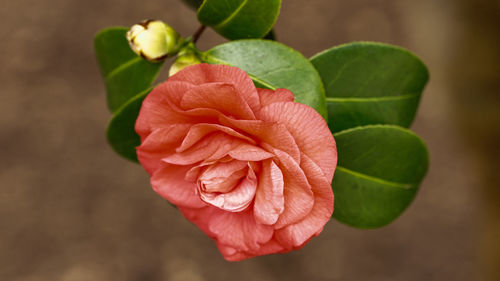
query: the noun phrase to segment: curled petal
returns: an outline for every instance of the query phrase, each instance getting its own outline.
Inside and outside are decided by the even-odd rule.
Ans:
[[[297,223],[289,225],[281,229],[277,230],[276,235],[278,241],[283,245],[289,245],[295,247],[300,247],[312,237],[318,235],[322,230],[324,226],[330,219],[333,213],[334,203],[334,196],[331,188],[330,183],[324,175],[320,167],[313,162],[310,158],[305,155],[303,155],[301,166],[306,174],[307,178],[311,185],[314,196],[314,205],[310,213],[303,219]]]
[[[270,225],[275,224],[279,216],[284,212],[284,193],[283,195],[284,183],[283,174],[277,165],[271,160],[265,160],[263,164],[262,170],[259,177],[259,182],[255,198],[254,207],[254,215],[257,221],[263,224]]]
[[[279,161],[279,166],[283,174],[284,184],[284,210],[274,225],[275,230],[297,222],[301,220],[309,214],[312,209],[314,202],[314,196],[309,183],[304,173],[300,167],[289,155],[278,150],[274,151]]]
[[[259,119],[270,122],[278,122],[284,124],[295,140],[301,152],[305,154],[321,167],[323,172],[329,181],[332,180],[337,161],[337,154],[335,141],[325,121],[315,110],[308,106],[298,103],[282,102],[274,103],[262,108],[259,114]]]

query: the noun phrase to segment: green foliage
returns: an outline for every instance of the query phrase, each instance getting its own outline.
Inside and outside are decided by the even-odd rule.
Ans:
[[[314,56],[311,61],[318,71],[325,87],[326,99],[329,115],[329,126],[333,133],[361,125],[376,124],[393,124],[405,127],[409,127],[413,121],[419,102],[421,94],[428,80],[428,72],[425,66],[416,56],[401,48],[379,43],[359,42],[338,46],[322,52]]]
[[[102,30],[96,35],[94,43],[96,55],[101,72],[104,78],[107,92],[107,99],[109,109],[114,112],[130,99],[139,93],[149,88],[157,76],[162,66],[162,63],[152,63],[143,59],[132,51],[125,36],[128,29],[123,27],[115,27]]]
[[[129,46],[125,36],[128,29],[123,27],[116,27],[102,30],[95,36],[95,50],[99,66],[105,81],[107,92],[108,107],[114,114],[108,126],[108,130],[107,137],[110,144],[116,152],[130,160],[137,161],[135,150],[135,146],[140,144],[139,136],[134,132],[134,125],[143,99],[150,89],[162,66],[162,63],[152,63],[143,59],[132,51]]]
[[[211,27],[218,33],[226,38],[231,40],[253,38],[260,38],[266,35],[271,29],[277,19],[281,5],[281,0],[233,0],[229,1],[225,0],[204,0],[198,10],[197,16],[200,22]]]
[[[335,196],[335,208],[333,216],[338,220],[352,226],[362,228],[372,228],[384,226],[392,221],[402,213],[412,201],[417,191],[418,187],[428,168],[428,151],[422,140],[409,130],[394,125],[371,125],[358,127],[343,131],[334,134],[338,151],[338,165],[333,179],[332,186]]]
[[[274,41],[254,39],[230,42],[220,45],[200,54],[202,61],[215,64],[224,64],[239,67],[248,73],[258,87],[271,89],[282,88],[288,89],[294,93],[296,101],[310,106],[317,110],[323,117],[327,117],[323,86],[320,77],[314,67],[303,55],[289,47],[280,43]]]
[[[108,126],[107,137],[110,144],[115,151],[122,156],[130,160],[138,162],[135,148],[140,145],[140,138],[135,131],[135,123],[144,99],[151,90],[150,88],[132,98],[119,109],[115,113]]]

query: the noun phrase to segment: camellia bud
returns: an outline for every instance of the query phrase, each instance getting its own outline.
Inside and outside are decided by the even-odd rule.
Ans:
[[[126,35],[128,41],[130,46],[134,52],[149,61],[158,62],[177,52],[180,46],[181,41],[177,32],[164,22],[157,20],[146,20],[138,24],[133,25]]]
[[[179,55],[175,61],[170,68],[169,72],[169,76],[171,76],[175,74],[181,70],[189,66],[201,63],[201,61],[193,50],[187,49],[183,49],[179,54]]]

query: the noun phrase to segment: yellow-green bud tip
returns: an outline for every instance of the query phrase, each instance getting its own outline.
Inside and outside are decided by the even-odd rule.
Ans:
[[[172,76],[183,69],[189,66],[201,63],[201,61],[195,53],[191,50],[187,50],[185,49],[179,53],[179,55],[175,61],[170,68],[169,72],[169,76]]]
[[[146,20],[138,24],[133,25],[127,33],[126,36],[130,46],[135,53],[147,60],[155,62],[161,61],[170,55],[175,54],[178,50],[181,41],[177,32],[164,22],[157,20]]]

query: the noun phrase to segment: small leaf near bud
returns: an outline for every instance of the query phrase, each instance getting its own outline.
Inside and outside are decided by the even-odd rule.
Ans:
[[[183,69],[189,66],[201,63],[201,61],[194,51],[190,49],[183,49],[179,54],[177,58],[174,62],[170,68],[169,72],[169,76],[172,76]]]
[[[134,52],[149,61],[156,62],[162,61],[170,55],[175,54],[179,49],[181,41],[180,37],[174,29],[162,21],[156,20],[146,20],[138,24],[133,25],[127,33],[126,36],[130,46]]]

